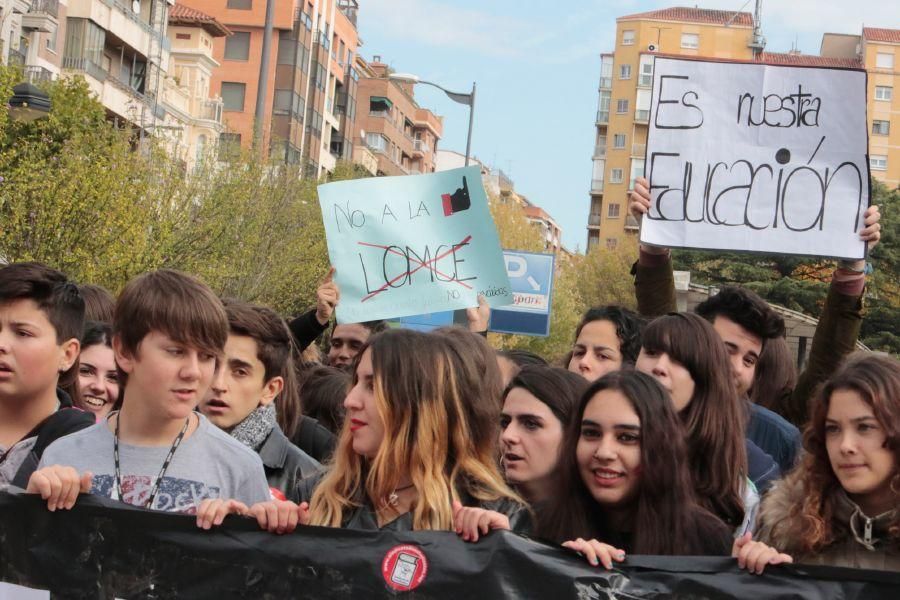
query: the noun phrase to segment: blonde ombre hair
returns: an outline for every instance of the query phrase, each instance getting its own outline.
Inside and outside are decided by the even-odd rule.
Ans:
[[[418,495],[411,509],[414,530],[448,530],[452,528],[452,501],[489,501],[507,499],[524,505],[523,501],[506,485],[495,462],[484,462],[472,448],[471,411],[467,411],[447,341],[439,336],[406,330],[391,330],[372,337],[359,353],[370,352],[373,366],[376,407],[384,425],[384,437],[374,458],[368,459],[355,453],[352,447],[352,435],[346,422],[342,429],[331,468],[316,488],[310,503],[311,525],[342,527],[346,512],[369,503],[376,510],[389,508],[388,499],[397,488],[403,475],[407,474]]]

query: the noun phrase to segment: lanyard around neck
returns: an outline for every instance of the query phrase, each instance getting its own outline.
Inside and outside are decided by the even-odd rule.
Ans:
[[[183,427],[173,442],[165,459],[161,469],[153,485],[149,497],[143,508],[151,508],[153,502],[158,492],[159,487],[176,451],[183,439],[190,423],[190,416],[188,416]],[[114,455],[115,477],[116,490],[119,500],[124,501],[121,486],[122,479],[120,465],[119,440],[119,435],[120,411],[116,416],[116,422],[114,440]]]

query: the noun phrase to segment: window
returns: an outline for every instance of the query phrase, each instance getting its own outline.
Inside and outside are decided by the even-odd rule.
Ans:
[[[227,0],[226,7],[230,9],[248,10],[252,9],[252,0]]]
[[[654,58],[650,55],[642,55],[640,61],[640,68],[638,86],[651,87],[653,79],[653,68],[654,64],[653,62]]]
[[[235,31],[232,35],[226,37],[225,42],[224,58],[227,60],[241,60],[245,61],[249,59],[250,32]]]
[[[51,52],[56,53],[57,49],[57,41],[58,31],[52,31],[47,35],[46,42],[46,49]]]
[[[872,133],[876,135],[889,135],[890,129],[890,122],[886,120],[873,120]]]
[[[876,86],[875,91],[875,99],[877,100],[892,101],[892,87],[888,86]]]
[[[614,143],[613,147],[616,149],[620,149],[625,148],[626,142],[626,134],[614,134]]]
[[[681,37],[681,47],[688,49],[695,49],[699,48],[699,34],[687,33],[683,33]]]
[[[243,111],[244,107],[246,84],[242,83],[228,82],[222,82],[221,95],[223,102],[224,110],[235,111]]]
[[[635,42],[635,30],[624,30],[622,36],[622,45],[633,45]]]
[[[283,30],[279,32],[279,37],[277,59],[278,64],[294,65],[297,53],[297,40],[292,37],[293,32]]]
[[[608,250],[612,250],[616,249],[618,241],[618,239],[616,238],[606,238],[606,246]]]
[[[887,170],[887,155],[870,155],[870,168],[873,170],[883,171]]]
[[[383,152],[386,152],[387,148],[387,141],[381,134],[375,133],[367,133],[365,142],[367,146],[371,149]]]
[[[620,203],[612,203],[608,205],[608,213],[607,217],[612,219],[620,217]]]
[[[620,80],[626,80],[631,78],[631,65],[626,64],[624,65],[620,65]]]
[[[893,53],[877,53],[876,58],[876,68],[883,69],[893,69],[894,65],[894,57]]]
[[[645,163],[645,159],[632,159],[631,166],[630,182],[629,189],[633,189],[635,182],[636,178],[644,176]]]
[[[613,168],[610,172],[610,183],[617,184],[622,183],[623,179],[623,169],[619,168]]]
[[[627,113],[628,109],[629,103],[627,99],[618,99],[617,102],[617,113],[620,114]]]
[[[218,156],[220,161],[225,161],[232,160],[239,157],[241,144],[241,134],[235,133],[221,133],[219,137]]]
[[[273,114],[280,115],[291,115],[295,120],[302,121],[304,102],[302,97],[290,90],[276,89],[274,99]]]

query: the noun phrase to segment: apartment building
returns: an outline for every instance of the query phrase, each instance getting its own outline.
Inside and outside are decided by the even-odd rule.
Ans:
[[[372,61],[367,63],[361,58],[357,59],[360,73],[357,102],[357,124],[359,131],[355,140],[358,145],[364,145],[376,155],[377,163],[376,173],[380,175],[403,175],[435,172],[434,156],[443,130],[443,118],[435,114],[430,110],[419,106],[414,97],[414,84],[390,79],[391,70],[388,65],[382,62],[380,56],[374,56]]]
[[[871,175],[891,188],[896,188],[900,182],[900,111],[900,29],[891,29],[864,27],[860,35],[852,35],[829,33],[824,34],[820,48],[820,56],[851,61],[857,66],[865,68],[868,74],[867,107],[869,134],[869,155]]]
[[[26,80],[33,83],[55,79],[59,75],[62,60],[60,51],[65,41],[65,24],[67,9],[67,0],[0,0],[0,56],[5,64],[16,64],[23,68]]]
[[[264,106],[260,143],[274,159],[290,164],[304,164],[310,176],[318,177],[332,170],[339,159],[350,160],[353,155],[352,133],[355,129],[356,91],[357,74],[353,66],[359,41],[356,25],[358,0],[279,0],[274,3],[274,26],[268,62],[266,90],[259,89],[265,31],[266,0],[182,0],[185,5],[212,15],[233,33],[215,41],[213,49],[214,57],[222,66],[213,72],[212,89],[224,101],[224,118],[228,131],[221,134],[223,153],[238,147],[249,147],[253,142],[257,98],[262,95]]]
[[[868,71],[868,100],[870,168],[873,176],[894,188],[900,181],[900,132],[890,124],[892,115],[897,114],[900,104],[894,95],[898,74],[900,30],[864,28],[860,35],[824,34],[819,55],[805,55],[795,51],[784,53],[764,52],[759,26],[751,13],[676,7],[625,16],[617,19],[615,50],[602,54],[591,185],[587,248],[615,248],[622,236],[638,233],[638,223],[627,212],[628,194],[636,177],[643,176],[653,73],[653,59],[656,54],[677,55],[802,66],[864,68]]]
[[[656,53],[744,60],[751,60],[759,41],[754,35],[754,21],[751,13],[677,7],[624,16],[617,19],[615,50],[601,55],[601,68],[590,196],[587,251],[599,245],[613,250],[624,235],[638,232],[638,224],[627,212],[628,194],[636,177],[643,176],[653,73],[653,58]]]

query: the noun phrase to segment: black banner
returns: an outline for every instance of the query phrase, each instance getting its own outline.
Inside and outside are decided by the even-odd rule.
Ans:
[[[571,552],[498,531],[472,545],[447,532],[367,532],[305,526],[291,535],[278,536],[260,531],[253,520],[230,517],[222,528],[201,532],[191,516],[150,512],[92,496],[82,496],[72,511],[49,512],[39,498],[17,493],[0,493],[0,581],[48,590],[57,598],[334,598],[504,598],[653,599],[677,597],[694,599],[831,598],[870,600],[900,598],[900,574],[826,567],[786,566],[768,568],[765,575],[755,576],[738,569],[734,560],[724,557],[715,558],[631,556],[614,572],[592,567]]]

